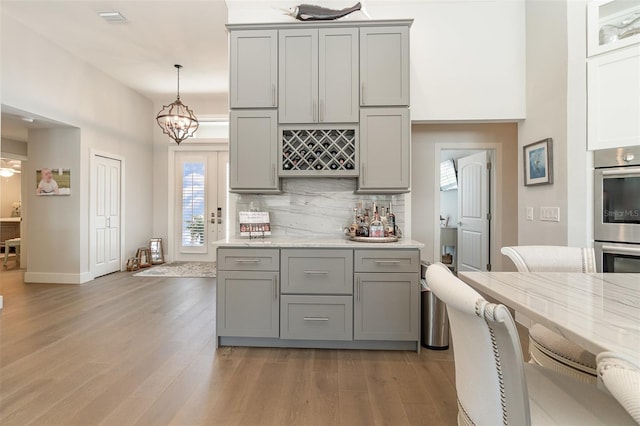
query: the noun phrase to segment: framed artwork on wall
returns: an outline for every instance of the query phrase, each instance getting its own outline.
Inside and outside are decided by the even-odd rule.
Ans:
[[[42,168],[37,170],[36,171],[36,195],[42,196],[59,195],[71,195],[71,174],[70,169],[56,168]]]
[[[547,138],[530,144],[523,147],[524,175],[524,182],[525,186],[531,186],[549,184],[553,184],[553,143],[551,138]]]

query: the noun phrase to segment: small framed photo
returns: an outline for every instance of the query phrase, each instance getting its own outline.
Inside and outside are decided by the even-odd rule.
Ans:
[[[548,184],[553,184],[553,143],[551,137],[528,145],[523,147],[524,175],[524,182],[525,186],[530,186]]]
[[[42,196],[57,195],[71,195],[71,174],[70,169],[54,168],[42,168],[37,170],[36,171],[36,195]]]

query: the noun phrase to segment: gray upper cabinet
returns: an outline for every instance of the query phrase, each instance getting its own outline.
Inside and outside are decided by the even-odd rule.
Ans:
[[[359,34],[357,28],[328,28],[324,29],[295,29],[279,30],[279,123],[356,123],[358,119],[358,44]]]
[[[398,107],[394,108],[360,108],[360,174],[358,184],[358,192],[394,193],[408,192],[410,185],[410,135],[409,110],[405,107]]]
[[[230,36],[230,108],[270,108],[277,107],[278,62],[278,30],[246,30],[232,32]]]
[[[312,123],[317,121],[318,95],[318,29],[296,29],[292,30],[279,30],[279,122],[284,123]]]
[[[230,115],[230,172],[229,180],[230,190],[234,192],[279,192],[279,179],[277,173],[277,110],[231,110]]]
[[[409,26],[397,26],[393,27],[364,27],[360,29],[360,78],[361,82],[360,105],[365,106],[409,106]]]
[[[358,88],[359,84],[359,66],[358,47],[359,33],[357,28],[330,28],[332,29],[319,29],[319,122],[338,123],[342,122],[353,123],[358,122],[359,116]]]

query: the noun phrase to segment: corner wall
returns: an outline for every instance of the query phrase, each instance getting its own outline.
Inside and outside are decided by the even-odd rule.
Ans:
[[[440,156],[436,152],[438,146],[442,149],[486,149],[491,145],[500,147],[502,155],[494,169],[494,176],[501,173],[501,182],[496,182],[499,195],[496,199],[494,221],[496,241],[492,243],[491,260],[494,271],[511,270],[512,264],[504,261],[499,251],[502,246],[517,244],[517,180],[515,176],[518,172],[517,157],[517,129],[515,123],[506,123],[498,124],[412,124],[412,165],[411,218],[412,238],[425,243],[425,247],[421,253],[422,260],[437,261],[440,255],[435,250],[433,241],[439,231],[439,220],[434,214],[434,203],[440,195],[436,190],[436,172],[435,168],[439,168]],[[501,168],[499,173],[496,168]]]
[[[538,244],[557,245],[567,245],[567,239],[567,121],[567,5],[565,1],[548,1],[526,0],[526,94],[527,118],[519,124],[518,165],[518,245]],[[553,164],[554,184],[529,187],[524,187],[522,147],[549,137],[553,139]],[[560,207],[560,222],[541,222],[540,220],[540,206]],[[534,207],[534,221],[526,221],[526,207]]]
[[[126,160],[125,179],[122,183],[125,196],[123,214],[126,221],[126,235],[124,241],[125,257],[133,255],[137,247],[146,245],[152,234],[151,218],[153,214],[152,138],[153,114],[151,101],[106,75],[99,70],[29,29],[6,14],[2,14],[1,30],[2,50],[2,104],[63,123],[80,129],[80,143],[58,146],[60,155],[78,159],[72,170],[75,181],[74,197],[78,197],[75,209],[77,214],[59,217],[58,227],[68,231],[70,238],[65,243],[70,252],[78,254],[78,261],[64,273],[74,274],[68,282],[79,283],[91,279],[90,251],[95,249],[89,246],[89,203],[90,177],[89,162],[92,149],[120,156]],[[47,230],[39,236],[39,242],[60,244],[59,235]],[[28,272],[46,273],[52,271],[32,269],[38,265],[28,265]]]

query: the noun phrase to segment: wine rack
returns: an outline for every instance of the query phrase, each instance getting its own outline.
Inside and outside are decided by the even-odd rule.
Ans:
[[[280,167],[279,176],[358,176],[358,130],[356,126],[343,126],[339,128],[321,128],[307,129],[296,127],[281,127],[280,132]]]

